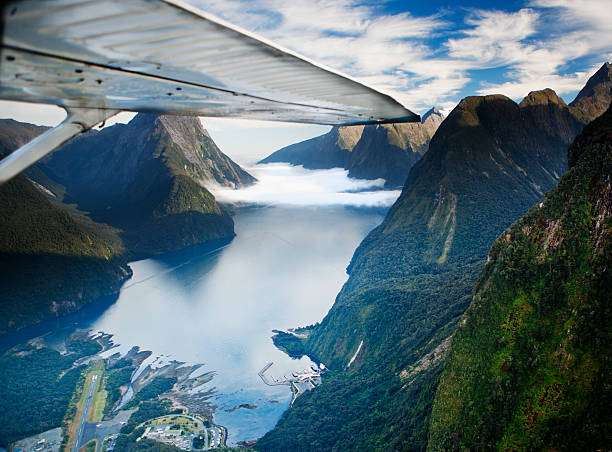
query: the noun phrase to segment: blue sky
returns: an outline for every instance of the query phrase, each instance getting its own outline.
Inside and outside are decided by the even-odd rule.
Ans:
[[[502,93],[518,101],[532,90],[552,88],[567,102],[571,101],[589,77],[603,62],[612,60],[612,0],[571,0],[477,1],[453,2],[430,0],[426,1],[284,0],[186,0],[191,4],[388,93],[414,111],[422,113],[434,105],[450,111],[461,98],[470,95]],[[223,150],[243,162],[249,162],[286,144],[325,132],[329,127],[291,125],[235,120],[205,119],[204,123]],[[47,118],[47,123],[59,121],[62,117],[39,109],[18,113],[16,107],[0,103],[0,117],[14,116],[18,119],[42,123],[41,117]]]

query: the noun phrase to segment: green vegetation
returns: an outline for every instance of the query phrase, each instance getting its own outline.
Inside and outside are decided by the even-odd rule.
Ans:
[[[552,192],[496,241],[490,252],[490,259],[477,284],[473,301],[452,341],[451,351],[435,400],[432,416],[430,450],[604,450],[612,443],[612,386],[610,345],[612,341],[612,307],[609,302],[612,283],[612,229],[612,109],[586,127],[570,148],[570,169]]]
[[[85,452],[95,452],[97,445],[97,440],[91,440],[84,446],[80,449],[80,451]]]
[[[106,392],[106,400],[104,408],[104,415],[108,415],[120,400],[122,395],[121,386],[128,385],[131,379],[131,377],[136,368],[132,361],[128,359],[121,359],[106,370],[104,383]]]
[[[205,445],[205,437],[202,435],[201,435],[194,438],[192,443],[192,447],[196,449],[204,449]]]
[[[61,315],[74,311],[86,303],[117,290],[129,274],[129,269],[107,244],[97,237],[95,233],[87,230],[73,221],[69,215],[53,206],[25,177],[20,176],[0,186],[0,209],[3,218],[0,225],[0,282],[3,292],[0,308],[0,333],[20,328],[52,316]]]
[[[150,419],[161,416],[172,414],[182,414],[181,409],[173,409],[170,400],[157,398],[155,399],[142,401],[138,406],[138,410],[132,414],[127,424],[122,428],[121,433],[124,434],[129,434],[140,424]]]
[[[272,337],[274,345],[285,353],[292,358],[297,359],[301,358],[303,356],[308,354],[308,352],[304,345],[304,340],[292,334],[280,331],[274,330],[274,336]]]
[[[581,126],[561,99],[549,90],[531,96],[519,105],[502,96],[469,97],[463,100],[442,124],[431,141],[428,152],[411,170],[401,195],[389,212],[384,222],[367,236],[356,251],[348,268],[350,276],[326,317],[302,341],[280,335],[276,340],[294,355],[304,352],[329,368],[322,385],[298,398],[291,409],[285,412],[275,428],[258,441],[254,448],[264,451],[297,450],[423,450],[427,446],[430,413],[449,337],[471,300],[472,290],[485,263],[490,246],[498,235],[556,184],[556,175],[565,172],[568,133],[577,133]]]
[[[96,352],[100,350],[99,346],[95,347],[85,347],[81,341],[68,345],[69,354],[63,355],[54,350],[39,345],[26,345],[13,349],[0,357],[0,444],[4,447],[16,440],[47,430],[61,426],[71,399],[81,375],[82,367],[73,367],[74,362],[79,358],[85,356],[84,350]]]
[[[114,450],[118,452],[137,452],[141,451],[146,452],[182,452],[182,449],[170,445],[144,438],[139,441],[136,440],[144,433],[144,428],[139,428],[128,434],[121,434],[117,439]]]
[[[189,117],[173,117],[139,114],[127,125],[118,125],[74,139],[46,160],[43,168],[51,178],[65,184],[71,202],[76,202],[80,209],[90,212],[95,220],[118,228],[128,256],[134,258],[171,251],[212,240],[233,237],[233,222],[230,216],[219,206],[210,192],[202,186],[202,181],[237,186],[253,183],[254,179],[220,151],[202,127],[198,119]],[[93,147],[98,151],[94,156],[86,152]],[[124,148],[130,148],[130,152],[124,152]]]
[[[76,138],[27,173],[29,179],[21,175],[0,187],[0,286],[4,289],[0,307],[0,335],[53,317],[65,315],[102,296],[116,293],[131,272],[126,263],[128,259],[182,249],[188,246],[220,239],[230,239],[234,236],[232,219],[216,202],[212,194],[201,185],[202,180],[236,186],[252,183],[255,179],[220,152],[197,118],[180,118],[151,115],[140,115],[129,125],[117,125],[101,131],[91,131]],[[0,119],[0,156],[4,156],[45,130],[41,127]],[[41,192],[49,194],[50,202]]]
[[[90,366],[92,374],[98,375],[95,385],[95,390],[90,411],[88,414],[88,422],[98,422],[102,420],[103,415],[105,408],[105,404],[107,396],[107,392],[104,387],[105,367],[105,363],[102,359],[95,362]]]
[[[84,412],[87,395],[91,384],[98,388],[101,380],[98,377],[94,383],[93,380],[94,375],[100,376],[103,365],[102,361],[97,360],[92,362],[86,367],[82,368],[81,374],[73,393],[69,406],[65,413],[62,425],[63,427],[63,442],[69,450],[76,439],[79,420],[84,416],[91,422],[89,414]]]
[[[133,397],[122,409],[131,409],[139,405],[143,401],[153,399],[164,393],[169,391],[177,381],[177,377],[156,377],[137,393]]]

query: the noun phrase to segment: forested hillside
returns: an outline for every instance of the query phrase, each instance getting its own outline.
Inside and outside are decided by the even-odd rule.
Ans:
[[[126,264],[129,259],[178,249],[212,240],[230,240],[233,236],[233,221],[203,184],[217,184],[235,187],[251,183],[255,180],[220,151],[196,118],[138,115],[129,125],[118,124],[100,131],[94,130],[78,137],[39,164],[0,187],[0,276],[2,287],[0,334],[74,311],[101,296],[117,292],[123,282],[131,273]],[[0,120],[0,155],[6,155],[48,129],[11,120]]]
[[[94,232],[78,224],[65,212],[55,207],[22,175],[0,186],[0,210],[2,217],[0,224],[0,286],[2,290],[0,301],[0,334],[38,322],[51,316],[65,315],[104,295],[116,292],[131,272],[124,258]]]
[[[584,129],[569,149],[570,168],[554,190],[497,239],[490,251],[487,264],[479,279],[472,302],[451,342],[450,353],[433,406],[430,450],[605,450],[612,443],[612,378],[609,371],[612,365],[609,347],[612,342],[612,307],[610,296],[612,283],[612,186],[612,108]]]
[[[118,124],[100,131],[92,131],[71,141],[42,162],[42,167],[50,178],[64,185],[68,193],[65,202],[74,202],[83,210],[88,211],[95,220],[109,224],[123,231],[120,235],[129,256],[136,257],[174,250],[211,240],[232,238],[233,234],[233,220],[217,203],[214,197],[204,186],[214,184],[238,187],[252,183],[256,180],[221,152],[201,124],[198,118],[162,116],[140,113],[128,124]]]
[[[401,195],[381,225],[369,234],[356,251],[348,270],[350,276],[327,316],[311,330],[307,340],[285,343],[286,348],[304,352],[328,365],[331,370],[323,385],[301,398],[281,419],[276,428],[263,437],[256,446],[258,450],[358,450],[365,448],[372,450],[424,450],[427,444],[429,416],[448,340],[471,298],[472,289],[485,262],[490,245],[499,234],[555,185],[567,166],[566,152],[568,144],[584,125],[552,90],[531,93],[518,105],[503,96],[470,97],[463,100],[444,121],[431,141],[428,152],[411,170]]]

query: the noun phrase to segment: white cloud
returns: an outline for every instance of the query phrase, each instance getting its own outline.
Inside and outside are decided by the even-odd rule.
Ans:
[[[607,33],[607,35],[600,36],[600,40],[590,43],[596,47],[599,43],[604,49],[608,46],[612,37],[612,7],[609,0],[532,0],[531,5],[535,7],[553,9],[555,15],[554,22],[558,24],[561,22],[566,29],[581,29],[585,31],[591,31],[595,33]]]
[[[291,166],[287,164],[266,164],[246,169],[259,180],[255,185],[242,189],[236,190],[220,187],[210,189],[218,200],[228,202],[241,202],[271,205],[323,206],[336,205],[370,207],[390,206],[399,196],[400,191],[394,190],[383,190],[384,179],[364,180],[349,178],[348,171],[339,168],[327,170],[307,170],[299,166]]]
[[[589,77],[595,70],[588,72],[578,72],[573,74],[561,76],[556,74],[546,75],[538,75],[523,77],[517,77],[518,81],[499,84],[487,84],[477,92],[482,95],[496,93],[503,94],[518,101],[524,97],[537,86],[539,89],[550,88],[554,90],[559,95],[570,93],[580,90],[585,84]]]
[[[539,17],[538,13],[530,9],[522,9],[513,13],[479,10],[473,13],[475,15],[466,21],[468,25],[474,26],[463,31],[467,37],[456,39],[449,39],[446,44],[450,56],[457,59],[471,61],[474,67],[495,67],[521,61],[525,52],[530,50],[530,46],[521,42],[535,33],[535,25]]]

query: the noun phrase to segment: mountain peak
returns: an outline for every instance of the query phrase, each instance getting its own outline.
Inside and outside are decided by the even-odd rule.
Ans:
[[[612,64],[605,62],[596,73],[591,76],[584,87],[569,105],[573,108],[574,113],[585,123],[589,122],[603,114],[608,108],[612,99]]]
[[[580,135],[572,143],[568,150],[568,167],[571,168],[575,166],[579,160],[585,149],[593,148],[596,145],[604,145],[612,142],[612,103],[609,108],[598,119],[598,121],[588,124]]]
[[[491,95],[477,96],[468,96],[462,99],[457,106],[453,111],[457,110],[468,111],[475,111],[484,104],[500,103],[503,104],[503,103],[514,104],[512,100],[506,96],[501,94],[489,94]]]
[[[563,100],[557,95],[555,91],[549,88],[547,88],[542,90],[532,91],[520,102],[519,106],[522,108],[531,105],[544,105],[552,103],[557,105],[563,108],[567,106]]]
[[[469,96],[462,99],[449,115],[448,118],[454,120],[445,122],[446,127],[451,127],[455,125],[459,127],[468,126],[479,126],[481,123],[482,116],[487,116],[489,110],[494,116],[508,109],[516,109],[517,105],[512,100],[505,96],[500,94],[480,96]]]
[[[204,127],[198,117],[192,116],[160,115],[139,113],[128,125],[134,136],[143,134],[137,142],[148,142],[150,136],[155,136],[163,142],[163,152],[168,164],[174,171],[186,174],[201,182],[224,186],[237,187],[253,183],[255,179],[222,153]]]
[[[494,448],[498,450],[602,450],[610,443],[609,429],[612,377],[602,369],[609,369],[609,346],[610,326],[609,292],[612,241],[609,175],[612,171],[612,109],[584,128],[571,147],[579,157],[571,169],[549,193],[498,238],[489,251],[486,265],[472,294],[472,301],[453,335],[429,420],[428,450],[482,450]],[[565,282],[576,281],[573,286]]]

